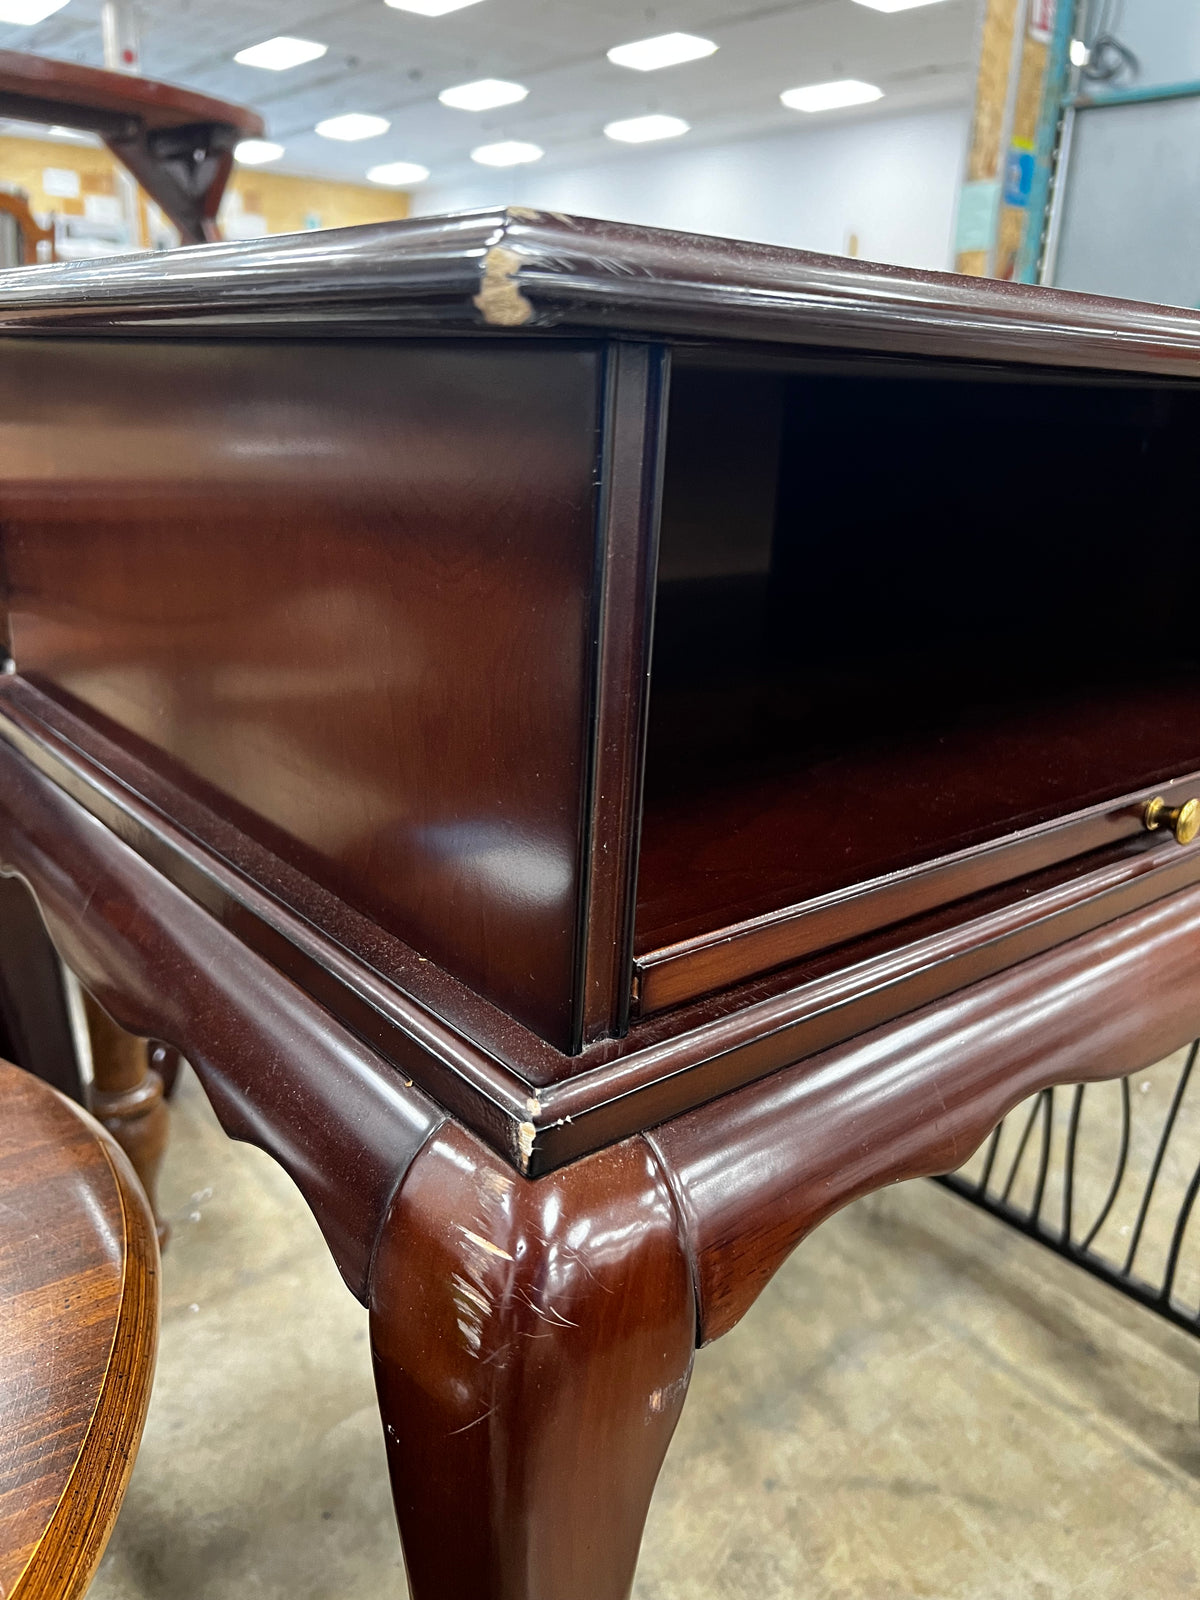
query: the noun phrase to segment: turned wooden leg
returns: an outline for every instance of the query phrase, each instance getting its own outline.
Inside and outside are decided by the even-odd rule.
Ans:
[[[157,1182],[167,1138],[169,1118],[160,1077],[151,1067],[148,1042],[120,1029],[85,990],[83,998],[92,1055],[93,1078],[88,1097],[89,1108],[129,1158],[154,1211],[160,1244],[165,1243],[169,1230],[158,1214]]]
[[[459,1128],[447,1124],[418,1155],[388,1213],[374,1263],[370,1291],[373,1354],[399,1525],[414,1600],[627,1600],[650,1496],[685,1396],[696,1341],[692,1283],[669,1193],[647,1144],[636,1138],[539,1180],[524,1180]]]

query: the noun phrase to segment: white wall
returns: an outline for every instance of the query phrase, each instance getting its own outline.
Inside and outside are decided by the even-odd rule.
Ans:
[[[623,152],[608,161],[580,168],[526,167],[494,172],[483,169],[462,183],[428,186],[413,193],[415,215],[494,205],[521,204],[589,216],[752,239],[834,253],[846,253],[850,235],[856,233],[863,258],[916,267],[943,268],[951,265],[952,228],[968,129],[967,106],[834,123],[717,145],[687,146],[687,136],[676,144]]]

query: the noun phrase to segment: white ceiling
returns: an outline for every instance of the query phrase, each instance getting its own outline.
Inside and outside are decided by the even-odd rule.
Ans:
[[[362,181],[369,166],[395,160],[417,161],[432,170],[433,182],[451,181],[472,170],[468,152],[478,144],[512,138],[533,141],[546,149],[545,165],[577,164],[639,153],[603,138],[605,122],[657,110],[684,117],[693,127],[685,140],[708,142],[785,129],[830,118],[859,118],[922,106],[966,101],[970,96],[979,0],[949,0],[890,15],[847,0],[663,0],[652,6],[621,0],[487,0],[434,20],[395,10],[376,0],[141,0],[142,72],[258,108],[286,155],[273,169]],[[0,26],[0,46],[101,65],[100,0],[70,0],[65,9],[35,27]],[[676,29],[710,37],[720,48],[707,58],[647,74],[613,66],[604,53],[612,46]],[[783,88],[841,77],[865,78],[886,92],[874,105],[812,117],[786,110],[777,99]],[[325,42],[327,56],[281,74],[238,65],[233,53],[282,32]],[[483,76],[513,79],[530,88],[526,101],[487,113],[463,113],[438,104],[440,89]],[[349,145],[314,134],[317,121],[347,110],[382,114],[392,121],[387,134]]]

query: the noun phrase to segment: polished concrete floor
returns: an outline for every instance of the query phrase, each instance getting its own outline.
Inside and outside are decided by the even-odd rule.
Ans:
[[[1200,1595],[1200,1345],[929,1183],[910,1183],[869,1198],[833,1219],[800,1249],[738,1330],[699,1356],[690,1398],[651,1510],[634,1600],[1140,1600]],[[192,1078],[178,1096],[163,1198],[175,1235],[164,1265],[165,1298],[160,1361],[146,1436],[122,1514],[91,1597],[95,1600],[399,1600],[406,1593],[372,1394],[365,1315],[344,1289],[296,1192],[262,1154],[225,1140]]]

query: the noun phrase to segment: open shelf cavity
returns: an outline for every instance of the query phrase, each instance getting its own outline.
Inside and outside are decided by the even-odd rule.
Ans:
[[[906,365],[823,362],[808,369],[678,365],[673,376],[668,426],[636,932],[638,956],[899,873],[915,874],[942,858],[1040,828],[1038,860],[998,852],[993,882],[1094,847],[1097,835],[1066,820],[1047,847],[1045,826],[1200,770],[1200,546],[1192,465],[1200,423],[1200,387]],[[1109,822],[1126,835],[1138,831],[1136,806]],[[942,902],[968,890],[943,871]]]

